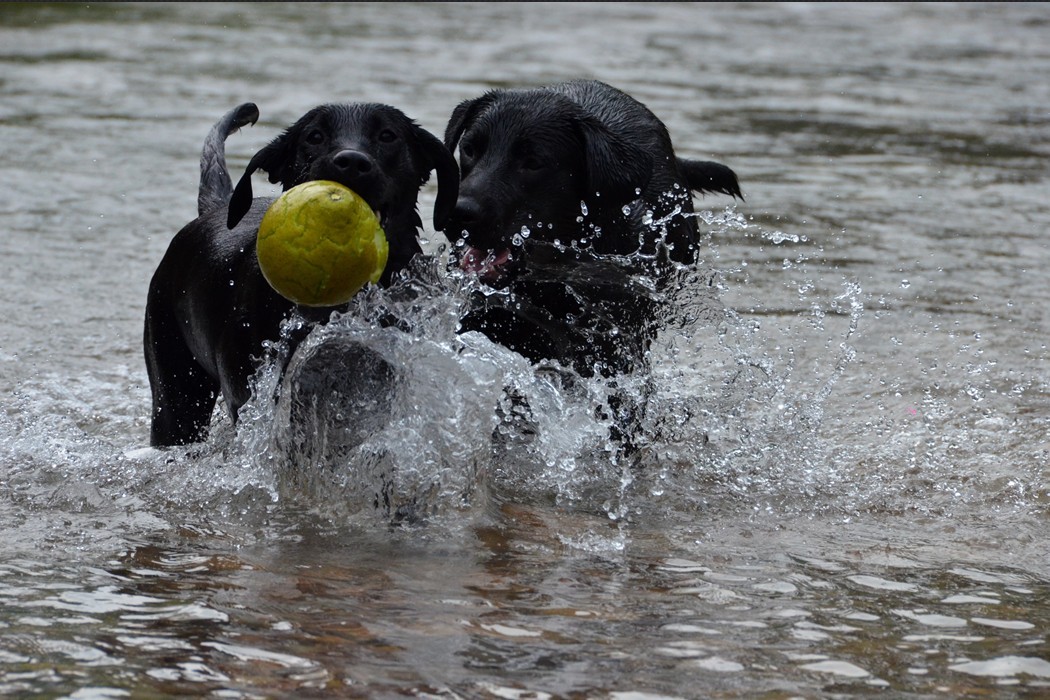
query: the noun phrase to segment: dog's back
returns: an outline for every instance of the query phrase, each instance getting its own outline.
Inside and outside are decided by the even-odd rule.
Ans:
[[[576,80],[550,86],[545,89],[565,96],[582,107],[584,111],[597,119],[617,137],[629,141],[656,157],[672,152],[671,140],[665,125],[642,103],[620,90],[602,82],[590,80]]]
[[[638,198],[627,223],[630,232],[652,242],[656,233],[649,221],[663,222],[667,233],[659,232],[670,259],[683,264],[695,263],[697,255],[698,228],[694,217],[690,216],[694,211],[691,192],[718,192],[743,199],[736,176],[730,168],[718,163],[677,158],[666,125],[644,104],[620,90],[602,82],[590,80],[577,80],[551,86],[546,89],[565,96],[582,107],[584,111],[598,119],[615,137],[633,145],[652,158],[650,176],[638,191]]]

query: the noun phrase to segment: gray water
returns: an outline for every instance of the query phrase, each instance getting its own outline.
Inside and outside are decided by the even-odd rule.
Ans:
[[[4,320],[0,336],[0,695],[89,698],[174,696],[245,697],[683,698],[704,697],[1042,697],[1050,694],[1050,471],[1047,466],[1050,224],[1050,8],[1040,4],[367,4],[1,5],[0,148]],[[573,392],[483,339],[453,333],[460,281],[436,279],[416,336],[390,335],[351,317],[328,330],[361,338],[411,367],[405,406],[391,426],[339,473],[292,477],[273,449],[274,408],[260,399],[237,431],[219,414],[211,441],[197,450],[150,451],[141,330],[147,284],[173,233],[195,215],[199,145],[214,120],[240,101],[256,101],[263,118],[228,144],[232,171],[312,105],[339,100],[390,102],[439,135],[454,105],[493,87],[531,86],[573,77],[602,78],[644,101],[667,123],[680,155],[726,162],[738,172],[747,199],[697,198],[705,239],[703,271],[654,353],[652,376],[624,380],[653,390],[646,445],[633,463],[609,448],[595,411],[608,387],[592,382]],[[492,449],[503,385],[525,392],[538,413],[534,438]],[[430,508],[425,527],[395,527],[368,503],[380,472]],[[427,251],[441,260],[441,236],[427,230]],[[381,294],[358,299],[364,313],[386,303]],[[425,222],[435,196],[432,183],[420,197]]]

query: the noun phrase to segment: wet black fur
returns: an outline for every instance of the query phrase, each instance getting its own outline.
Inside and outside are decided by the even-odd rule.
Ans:
[[[715,192],[742,198],[735,173],[723,164],[676,158],[666,126],[641,103],[613,87],[597,81],[574,81],[540,89],[491,91],[456,106],[445,131],[445,144],[453,153],[458,145],[461,174],[459,197],[444,230],[448,240],[487,250],[512,249],[512,262],[496,285],[508,295],[479,294],[463,322],[463,330],[477,330],[533,360],[556,359],[585,376],[632,371],[641,364],[659,325],[660,307],[651,291],[635,286],[633,274],[642,271],[662,285],[677,263],[688,265],[697,260],[698,228],[693,216],[670,216],[676,209],[685,215],[693,212],[692,192]],[[646,218],[670,220],[659,233],[645,223]],[[519,244],[514,240],[525,227],[530,236]]]
[[[421,249],[417,238],[421,223],[417,209],[418,191],[436,169],[439,184],[433,225],[441,229],[457,198],[458,172],[455,161],[440,141],[393,107],[377,104],[328,104],[313,109],[252,157],[235,189],[226,170],[224,142],[228,135],[259,117],[254,104],[244,104],[228,113],[211,131],[202,150],[198,217],[175,235],[150,284],[145,319],[144,352],[152,393],[151,445],[160,446],[193,443],[205,439],[217,397],[221,394],[233,418],[250,396],[250,379],[264,353],[264,341],[278,341],[281,321],[289,317],[296,305],[277,294],[263,278],[254,252],[258,226],[272,199],[252,197],[251,175],[258,169],[268,173],[270,183],[281,183],[285,190],[311,180],[336,180],[358,193],[380,214],[391,252],[380,283],[386,285]],[[329,318],[334,308],[299,309],[308,320],[321,322]]]

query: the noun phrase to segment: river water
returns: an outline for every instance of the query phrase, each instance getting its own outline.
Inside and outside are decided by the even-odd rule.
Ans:
[[[1050,443],[1050,244],[1050,8],[1041,4],[274,4],[0,5],[0,148],[4,322],[0,336],[0,695],[91,698],[175,696],[244,697],[685,698],[728,697],[1043,697],[1050,694]],[[325,474],[290,474],[273,449],[274,407],[256,401],[239,430],[217,416],[212,439],[200,449],[148,451],[149,393],[140,344],[146,288],[172,234],[195,215],[199,147],[212,122],[240,101],[256,101],[263,117],[228,143],[232,171],[308,108],[326,101],[390,102],[439,135],[454,105],[491,87],[528,86],[574,77],[601,78],[637,96],[666,121],[680,155],[727,162],[739,174],[747,201],[699,197],[704,262],[677,318],[654,348],[652,375],[624,379],[651,392],[646,442],[631,460],[609,448],[596,410],[608,386],[584,382],[572,390],[483,339],[454,335],[459,283],[434,274],[433,293],[415,309],[423,332],[401,336],[346,318],[331,327],[384,349],[407,370],[406,404],[369,453]],[[399,495],[426,505],[426,524],[399,526],[373,505],[377,479],[392,479]],[[508,383],[526,395],[537,414],[528,440],[504,431],[495,410]],[[427,230],[427,250],[441,262],[441,236]],[[433,204],[433,183],[420,197],[424,222]],[[373,310],[388,301],[365,293],[359,304]]]

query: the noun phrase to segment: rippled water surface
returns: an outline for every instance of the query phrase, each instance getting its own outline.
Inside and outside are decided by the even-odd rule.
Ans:
[[[1040,697],[1050,694],[1050,585],[1048,427],[1050,64],[1050,12],[1044,4],[273,4],[0,5],[0,148],[4,319],[0,334],[0,696],[64,696],[627,698],[760,697]],[[374,291],[355,299],[360,315],[335,320],[325,332],[364,343],[398,362],[405,383],[389,426],[336,468],[303,473],[280,458],[279,410],[259,399],[236,430],[220,415],[206,446],[162,453],[148,450],[149,393],[140,343],[146,288],[172,234],[195,215],[199,145],[215,119],[240,101],[255,101],[263,118],[228,143],[232,171],[308,108],[337,100],[388,102],[440,135],[454,105],[492,87],[528,86],[580,76],[603,79],[637,96],[666,121],[680,155],[726,162],[738,172],[747,199],[698,198],[705,258],[654,350],[652,375],[625,377],[614,390],[650,395],[641,450],[629,457],[610,448],[600,410],[614,389],[601,382],[573,382],[454,327],[464,282],[444,275],[441,236],[427,230],[428,288],[406,312],[420,319],[413,333],[376,329],[366,319],[399,302]],[[421,505],[426,525],[397,525],[375,496]],[[529,432],[513,429],[505,386],[529,400]],[[433,208],[433,184],[420,197],[424,222]]]

